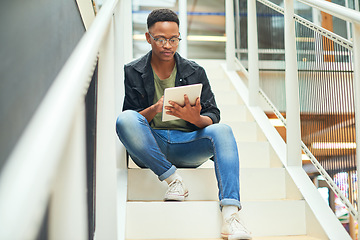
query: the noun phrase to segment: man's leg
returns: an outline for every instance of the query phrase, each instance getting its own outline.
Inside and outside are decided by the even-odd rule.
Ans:
[[[151,169],[158,177],[161,181],[165,180],[169,185],[169,189],[166,194],[165,200],[183,200],[188,194],[187,190],[180,177],[176,172],[176,167],[170,163],[160,149],[159,144],[162,144],[159,137],[155,134],[153,130],[149,125],[146,119],[140,114],[134,111],[129,110],[121,113],[118,118],[116,124],[116,130],[119,138],[136,164],[142,168],[146,167]]]
[[[240,210],[239,179],[239,160],[236,142],[231,129],[229,126],[222,124],[214,124],[202,129],[192,132],[169,131],[169,144],[167,158],[171,163],[178,167],[198,167],[209,158],[213,157],[215,167],[215,171],[218,182],[219,192],[219,199],[222,206],[230,205],[237,206]]]
[[[218,180],[219,190],[219,195],[223,218],[223,223],[221,231],[223,237],[229,239],[250,239],[252,238],[249,231],[244,227],[240,220],[238,212],[241,208],[240,199],[239,176],[239,159],[237,145],[232,130],[228,125],[221,124],[210,125],[205,131],[212,139],[214,150],[214,155],[215,169]]]
[[[207,158],[213,156],[215,167],[215,171],[218,182],[219,194],[219,198],[223,216],[223,222],[222,233],[223,237],[231,239],[251,239],[249,232],[244,228],[239,219],[238,212],[241,208],[240,200],[239,177],[239,159],[237,145],[232,130],[229,126],[222,124],[213,124],[203,129],[193,132],[187,133],[183,133],[173,130],[169,140],[172,143],[169,151],[168,158],[175,166],[184,167],[199,166]]]

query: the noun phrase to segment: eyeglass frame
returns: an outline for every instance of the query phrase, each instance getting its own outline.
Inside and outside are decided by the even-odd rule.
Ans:
[[[156,43],[159,47],[161,46],[161,47],[165,46],[168,41],[169,41],[170,46],[175,47],[179,45],[179,43],[182,39],[180,38],[180,34],[179,32],[179,37],[173,37],[169,38],[161,37],[156,38],[152,36],[150,32],[148,32],[151,37]],[[169,40],[174,39],[172,38],[177,38],[179,41],[177,45],[175,46],[172,45]],[[165,43],[162,45],[159,46],[158,43],[158,39],[161,38],[165,39]]]

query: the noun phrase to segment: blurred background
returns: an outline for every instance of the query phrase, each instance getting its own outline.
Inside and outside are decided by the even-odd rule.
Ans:
[[[187,28],[188,42],[188,58],[222,59],[225,59],[225,0],[214,0],[210,1],[206,0],[187,0],[188,20]],[[157,0],[153,1],[135,0],[132,2],[133,10],[133,33],[134,41],[133,48],[134,58],[142,56],[151,49],[149,44],[145,40],[144,34],[147,30],[146,21],[148,15],[153,9],[160,8],[169,8],[178,13],[179,11],[178,1],[174,0]]]

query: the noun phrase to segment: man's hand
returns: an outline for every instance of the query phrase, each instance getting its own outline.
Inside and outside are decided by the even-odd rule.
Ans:
[[[163,101],[164,97],[163,95],[153,106],[155,112],[158,113],[162,112],[163,105]]]
[[[164,96],[162,96],[156,103],[145,109],[139,112],[142,115],[146,118],[148,122],[151,122],[153,118],[154,118],[156,114],[162,112],[163,104],[163,100]]]
[[[202,122],[202,117],[200,114],[201,109],[200,98],[196,99],[195,105],[192,106],[190,103],[187,95],[184,95],[184,106],[180,106],[180,105],[172,101],[168,101],[171,106],[165,106],[166,111],[167,109],[166,114],[172,115],[178,117],[195,125],[199,127],[203,125]]]

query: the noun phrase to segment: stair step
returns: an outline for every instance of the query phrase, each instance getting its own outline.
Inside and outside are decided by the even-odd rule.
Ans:
[[[221,123],[223,123],[229,125],[232,129],[237,142],[246,142],[265,141],[266,139],[265,137],[258,128],[256,122],[251,122],[231,121],[222,121],[221,119]]]
[[[270,158],[270,146],[269,142],[263,141],[265,142],[237,142],[238,149],[240,161],[240,167],[243,168],[262,168],[271,167],[272,163],[271,162],[276,160]]]
[[[220,230],[222,221],[218,202],[214,201],[187,201],[183,202],[127,202],[127,209],[126,239],[161,239],[182,238],[186,239],[209,238],[220,238]],[[286,201],[242,201],[243,208],[240,212],[241,217],[246,227],[252,232],[254,237],[258,236],[281,236],[302,235],[306,235],[305,216],[305,203],[301,200],[290,200]]]
[[[236,91],[226,91],[214,89],[213,91],[215,96],[216,102],[216,103],[220,105],[222,104],[235,105],[233,106],[239,105],[243,105],[243,101],[240,97]]]
[[[285,170],[282,168],[260,168],[256,169],[240,169],[240,191],[242,200],[254,200],[277,199],[283,199],[286,197]],[[155,174],[150,169],[129,169],[128,174],[128,200],[153,201],[162,201],[167,188],[166,182],[160,182]],[[218,189],[214,168],[199,168],[197,169],[178,169],[178,172],[182,177],[189,190],[189,196],[186,200],[218,200]]]
[[[199,238],[197,239],[191,238],[170,238],[172,239],[166,238],[166,240],[205,240],[204,238],[200,238],[202,239]],[[206,239],[207,240],[224,240],[221,238],[206,238]],[[154,240],[165,240],[163,239],[155,238],[157,239],[151,239]],[[125,239],[128,240],[136,240],[134,239]],[[146,240],[144,239],[135,239],[138,240]]]
[[[231,91],[235,90],[234,86],[232,84],[229,80],[224,80],[226,77],[224,73],[224,76],[215,78],[215,77],[208,78],[211,86],[212,91],[216,90],[217,91]]]
[[[242,105],[234,106],[226,104],[227,105],[219,105],[218,108],[220,109],[221,115],[221,120],[224,121],[254,121],[254,120],[250,115],[247,110],[246,106]]]
[[[222,63],[224,63],[224,61],[220,61],[206,60],[205,60],[200,59],[195,61],[202,66],[205,70],[207,75],[210,80],[215,78],[216,79],[228,79],[227,75],[226,74],[221,66]]]
[[[253,237],[252,240],[321,240],[321,239],[304,235],[300,236],[284,236],[266,237]],[[178,239],[180,238],[176,238],[168,239],[167,237],[167,240],[204,240],[204,238],[199,239],[201,238],[196,239],[192,238],[184,238]],[[206,238],[206,240],[223,240],[223,238]],[[160,239],[157,238],[152,240],[162,240],[164,239]],[[125,239],[128,240],[136,240],[134,239]],[[136,239],[139,240],[146,240],[144,239]]]
[[[317,238],[305,235],[300,235],[302,236],[283,236],[267,237],[256,237],[251,240],[322,240],[319,238]]]

